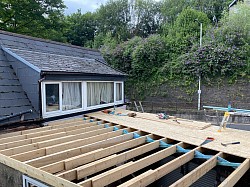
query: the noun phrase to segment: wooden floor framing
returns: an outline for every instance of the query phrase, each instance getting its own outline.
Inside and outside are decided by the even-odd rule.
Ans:
[[[250,138],[250,132],[228,129],[220,133],[216,131],[216,128],[210,124],[181,119],[158,120],[153,114],[138,114],[134,119],[124,115],[130,111],[120,110],[123,115],[112,115],[99,112],[92,113],[85,116],[72,119],[51,122],[47,126],[39,128],[0,135],[0,162],[15,169],[20,171],[25,174],[52,186],[75,187],[83,186],[88,187],[99,187],[111,184],[124,187],[131,186],[137,187],[149,185],[188,162],[196,158],[204,160],[199,166],[172,184],[171,187],[178,187],[189,186],[199,179],[209,171],[219,164],[220,160],[226,159],[231,156],[236,157],[239,162],[235,163],[231,160],[231,164],[238,164],[234,171],[220,184],[221,187],[226,186],[233,186],[247,171],[250,167],[250,143],[247,142]],[[150,169],[151,165],[158,162],[172,155],[176,158],[154,169]],[[232,141],[236,141],[236,138],[242,144],[225,147],[220,144]],[[203,146],[198,146],[203,142],[205,138],[212,136],[215,140]]]

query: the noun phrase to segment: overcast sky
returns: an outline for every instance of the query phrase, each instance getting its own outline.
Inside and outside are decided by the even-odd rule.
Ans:
[[[108,0],[64,0],[64,4],[69,8],[65,9],[65,14],[69,15],[70,14],[77,12],[77,9],[81,9],[82,13],[85,13],[89,11],[92,12],[96,10],[101,4],[106,4],[104,3]]]
[[[101,4],[105,4],[108,0],[63,0],[65,5],[69,8],[65,9],[65,14],[68,15],[77,12],[78,9],[81,9],[81,12],[84,13],[89,12],[87,11],[94,12]],[[161,1],[159,0],[154,0],[157,1]]]

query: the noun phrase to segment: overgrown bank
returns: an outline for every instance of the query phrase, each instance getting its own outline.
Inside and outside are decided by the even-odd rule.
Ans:
[[[108,61],[112,66],[125,72],[129,75],[126,87],[126,94],[131,99],[144,99],[151,96],[162,96],[161,92],[155,92],[164,85],[168,85],[171,90],[174,87],[179,87],[182,91],[187,100],[191,101],[197,91],[198,85],[197,78],[201,75],[203,86],[219,85],[224,89],[231,85],[237,84],[239,80],[243,80],[248,84],[250,80],[250,32],[250,7],[245,4],[239,4],[237,13],[224,13],[219,23],[211,23],[206,14],[189,8],[183,10],[177,18],[173,25],[165,30],[164,34],[152,35],[146,38],[136,37],[117,45],[113,45],[114,41],[110,38],[109,42],[102,46],[102,51]],[[194,20],[198,18],[203,24],[203,35],[202,46],[199,45],[199,39],[200,25]],[[233,95],[238,90],[232,90],[229,94]],[[240,94],[247,99],[248,94]]]

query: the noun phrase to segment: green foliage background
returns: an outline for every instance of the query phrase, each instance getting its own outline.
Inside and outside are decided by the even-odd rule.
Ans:
[[[152,94],[157,87],[165,83],[179,85],[189,94],[193,94],[195,90],[198,76],[201,76],[206,83],[216,79],[224,79],[232,83],[241,78],[250,81],[250,5],[246,3],[239,3],[235,6],[236,12],[229,12],[228,7],[232,0],[163,0],[159,1],[145,0],[110,0],[101,6],[94,12],[81,13],[81,10],[68,16],[63,15],[64,5],[63,0],[48,0],[44,1],[36,0],[1,0],[0,5],[0,29],[13,32],[69,43],[80,46],[100,49],[108,63],[112,66],[127,73],[126,92],[131,99],[141,99],[145,96]],[[200,23],[202,23],[202,46],[199,45],[200,31]]]

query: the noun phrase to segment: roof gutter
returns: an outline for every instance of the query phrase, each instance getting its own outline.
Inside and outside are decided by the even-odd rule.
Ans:
[[[112,77],[116,76],[119,77],[124,77],[128,75],[124,75],[108,74],[104,74],[90,73],[74,72],[66,72],[50,71],[41,71],[41,75],[80,75],[95,76],[99,76]]]
[[[29,110],[14,114],[4,117],[0,118],[0,122],[5,120],[19,116],[23,116],[23,115],[28,113],[32,113],[33,112],[31,109]],[[23,119],[19,120],[22,121],[22,120]]]
[[[9,49],[2,46],[2,50],[14,58],[28,66],[39,73],[42,71],[36,66],[35,66],[21,57],[9,50]]]

